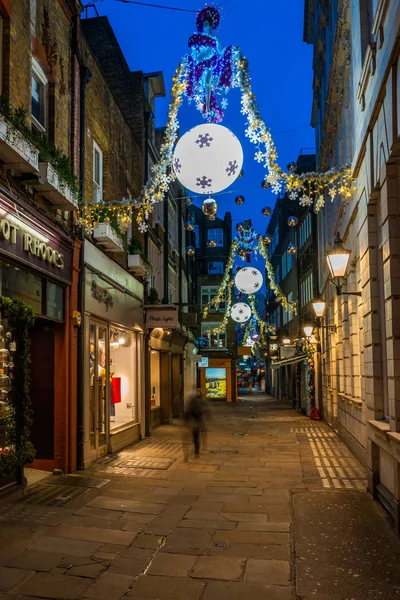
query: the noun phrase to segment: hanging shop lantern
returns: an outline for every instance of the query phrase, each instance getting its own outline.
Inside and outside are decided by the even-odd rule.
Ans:
[[[215,124],[202,124],[190,130],[179,139],[173,155],[173,165],[176,176],[182,185],[193,192],[200,194],[210,194],[219,192],[229,187],[238,177],[242,168],[243,160],[243,153],[241,145],[238,139],[230,130],[223,126]]]
[[[287,223],[289,227],[296,227],[298,223],[298,218],[295,216],[290,216],[288,219]]]
[[[269,189],[271,186],[271,184],[265,180],[264,179],[261,183],[261,187],[264,189]]]
[[[208,247],[216,247],[216,240],[208,240],[207,243]]]
[[[293,173],[296,172],[297,168],[297,164],[296,162],[292,162],[287,165],[288,172],[289,171]]]
[[[245,200],[244,196],[240,195],[235,198],[235,203],[238,205],[243,205],[245,201]]]
[[[185,225],[185,229],[188,231],[193,231],[194,227],[192,223],[188,222],[186,222]]]
[[[195,248],[192,246],[188,246],[187,249],[187,253],[189,256],[193,256],[195,253]]]
[[[243,293],[248,294],[252,294],[258,291],[262,287],[263,281],[263,277],[260,271],[253,267],[246,267],[237,272],[235,279],[235,284],[238,290]]]
[[[291,241],[288,246],[287,251],[288,253],[293,255],[296,254],[297,250],[297,246],[295,246]]]
[[[264,207],[261,212],[262,212],[263,215],[267,217],[270,216],[271,212],[271,208],[269,207]]]
[[[209,199],[204,200],[202,204],[202,211],[206,216],[210,217],[215,215],[218,209],[218,205],[216,201],[211,198],[207,198]]]
[[[231,311],[231,317],[235,322],[240,323],[245,323],[250,319],[251,315],[251,308],[247,303],[239,302],[232,306]]]
[[[263,243],[268,245],[272,243],[272,237],[268,234],[262,237],[262,239]]]

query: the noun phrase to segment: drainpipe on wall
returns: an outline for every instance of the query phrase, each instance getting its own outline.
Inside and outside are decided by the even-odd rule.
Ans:
[[[78,381],[77,406],[77,466],[78,470],[83,470],[84,466],[84,410],[85,388],[85,375],[84,371],[85,359],[84,312],[85,314],[85,266],[84,251],[85,231],[83,226],[81,232],[82,245],[80,253],[80,274],[78,292],[78,310],[82,316],[82,323],[79,330],[78,341],[78,371],[77,375]],[[83,200],[85,196],[85,142],[86,126],[85,111],[86,87],[91,78],[91,73],[87,67],[81,65],[80,74],[81,87],[80,92],[80,154],[79,158],[80,168],[80,195]]]

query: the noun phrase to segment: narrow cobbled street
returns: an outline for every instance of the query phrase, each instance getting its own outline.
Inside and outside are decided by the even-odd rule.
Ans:
[[[152,437],[116,455],[106,457],[81,475],[51,476],[29,486],[26,496],[0,503],[0,600],[40,598],[117,600],[123,598],[174,600],[289,600],[300,599],[343,600],[392,599],[400,597],[400,542],[379,505],[366,492],[366,473],[331,429],[265,397],[246,397],[236,405],[213,405],[208,441],[198,460],[193,457],[191,446],[179,422],[156,430]]]

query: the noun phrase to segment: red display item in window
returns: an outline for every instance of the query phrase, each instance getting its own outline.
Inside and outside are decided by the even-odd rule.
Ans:
[[[111,403],[114,404],[121,403],[121,377],[112,377],[111,384]]]

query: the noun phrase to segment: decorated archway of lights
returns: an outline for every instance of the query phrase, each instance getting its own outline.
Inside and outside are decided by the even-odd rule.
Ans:
[[[241,303],[244,295],[251,310],[251,318],[241,324],[242,329],[244,329],[243,338],[245,342],[254,333],[258,333],[258,339],[252,339],[252,353],[258,348],[265,347],[267,334],[275,334],[275,327],[264,320],[257,310],[255,294],[261,287],[260,280],[256,278],[260,272],[251,265],[251,258],[261,257],[265,265],[265,270],[267,278],[267,284],[274,293],[275,299],[286,311],[296,312],[296,302],[289,302],[286,296],[276,282],[273,268],[268,255],[269,236],[258,235],[252,225],[252,221],[249,219],[237,225],[237,234],[233,240],[226,266],[217,294],[203,309],[203,317],[206,318],[212,309],[218,309],[221,304],[225,303],[224,317],[218,326],[208,329],[208,333],[217,333],[224,330],[232,315],[235,285],[240,293],[238,299]],[[250,283],[247,291],[238,284],[238,274],[245,272],[249,271]],[[234,263],[239,260],[247,262],[245,268]],[[251,276],[254,276],[255,285],[252,291]],[[235,320],[240,324],[240,320]]]
[[[296,174],[296,164],[288,165],[288,173],[278,165],[276,148],[271,134],[259,113],[249,77],[248,63],[238,47],[230,46],[222,50],[215,32],[219,25],[220,15],[216,8],[208,6],[198,13],[196,24],[198,30],[189,40],[190,54],[184,57],[176,71],[173,81],[167,124],[163,143],[160,150],[160,160],[153,168],[153,176],[143,188],[139,198],[88,204],[84,207],[83,223],[89,232],[99,220],[112,220],[117,223],[122,232],[127,231],[132,219],[132,209],[137,212],[136,217],[141,232],[145,232],[149,225],[149,217],[156,203],[163,200],[170,184],[177,178],[173,163],[173,155],[179,132],[178,114],[185,96],[194,103],[208,123],[221,123],[227,104],[227,95],[231,88],[239,88],[241,95],[241,112],[246,120],[245,136],[256,146],[255,159],[267,169],[262,186],[270,189],[276,194],[287,191],[291,200],[298,199],[301,206],[312,205],[317,213],[324,205],[326,196],[334,200],[337,195],[350,197],[354,192],[351,169],[347,166],[322,173]],[[237,172],[230,183],[238,176]]]

